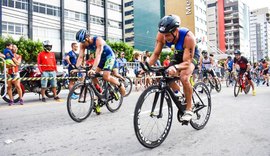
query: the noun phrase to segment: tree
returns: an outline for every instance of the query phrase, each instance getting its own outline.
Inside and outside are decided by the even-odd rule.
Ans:
[[[134,51],[133,47],[132,47],[127,44],[123,42],[114,42],[106,41],[109,46],[115,51],[119,52],[119,55],[122,51],[123,52],[125,53],[125,57],[127,60],[128,61],[132,61],[133,57],[133,51]],[[117,55],[116,57],[118,57]]]
[[[16,45],[17,45],[18,49],[18,54],[22,55],[23,61],[27,63],[36,63],[37,61],[37,56],[39,52],[43,50],[43,47],[41,42],[37,41],[33,41],[29,39],[24,39],[26,38],[22,37],[18,40],[17,41],[15,40],[10,36],[6,37],[1,37],[0,40],[0,48],[1,52],[4,50],[6,42],[10,42]]]

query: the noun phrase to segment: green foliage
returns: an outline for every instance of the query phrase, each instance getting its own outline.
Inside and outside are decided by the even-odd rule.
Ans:
[[[42,43],[38,41],[33,41],[29,39],[26,39],[22,37],[18,40],[17,41],[12,38],[13,37],[7,36],[9,37],[1,37],[0,40],[0,50],[2,53],[5,48],[5,44],[8,42],[10,42],[18,46],[18,52],[16,52],[22,56],[22,60],[27,63],[36,63],[37,61],[37,56],[39,52],[43,50]]]
[[[125,54],[125,58],[126,58],[128,62],[132,61],[133,57],[133,51],[134,51],[133,47],[132,47],[127,44],[123,42],[113,42],[107,41],[107,44],[115,51],[119,52],[117,57],[119,57],[121,52],[124,52]]]

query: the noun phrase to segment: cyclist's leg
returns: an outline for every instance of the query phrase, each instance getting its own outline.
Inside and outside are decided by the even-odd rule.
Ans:
[[[187,70],[182,70],[180,74],[180,79],[182,83],[186,99],[187,104],[186,109],[186,110],[191,111],[192,109],[192,87],[190,83],[189,79],[195,67],[194,64],[190,64],[189,68],[185,69]]]
[[[252,88],[253,92],[255,90],[254,85],[251,78],[250,71],[247,71],[248,74],[246,76],[247,79]]]

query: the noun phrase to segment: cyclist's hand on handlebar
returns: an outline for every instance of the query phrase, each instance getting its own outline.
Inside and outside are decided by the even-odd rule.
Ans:
[[[171,75],[176,75],[178,71],[177,71],[175,66],[171,66],[166,70],[168,73],[168,75],[173,76]]]

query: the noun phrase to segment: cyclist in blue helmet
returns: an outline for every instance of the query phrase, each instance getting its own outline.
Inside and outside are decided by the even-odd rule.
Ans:
[[[111,47],[108,45],[106,43],[101,37],[93,36],[90,35],[89,31],[88,31],[84,29],[80,29],[76,34],[76,40],[81,43],[80,44],[79,56],[78,57],[76,67],[80,67],[84,58],[85,52],[85,50],[95,51],[95,60],[93,66],[89,72],[90,74],[99,73],[103,70],[103,79],[119,87],[121,95],[124,96],[125,94],[125,88],[123,84],[118,81],[118,79],[111,76],[111,72],[115,63],[115,55]],[[93,81],[95,85],[98,84],[98,79],[94,79]]]

